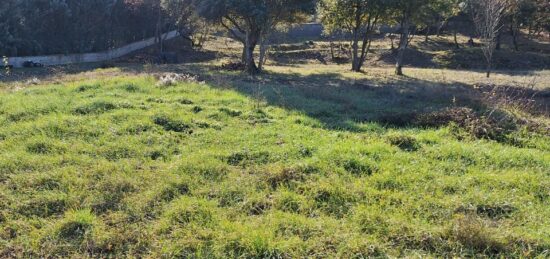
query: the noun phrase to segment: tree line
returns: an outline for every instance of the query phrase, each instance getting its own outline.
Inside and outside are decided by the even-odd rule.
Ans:
[[[433,31],[440,32],[451,18],[461,15],[470,17],[483,44],[489,70],[493,51],[504,27],[511,32],[515,44],[520,31],[525,31],[532,35],[550,31],[550,2],[546,0],[3,0],[0,6],[0,55],[19,56],[42,54],[60,54],[99,51],[116,47],[138,40],[154,36],[159,37],[164,32],[176,30],[194,46],[200,46],[210,28],[219,28],[242,44],[242,61],[249,73],[261,72],[265,57],[266,41],[273,32],[283,29],[289,25],[306,21],[315,16],[324,24],[327,34],[339,32],[348,34],[351,41],[351,66],[353,71],[360,71],[363,67],[375,35],[382,24],[397,27],[398,45],[396,49],[396,74],[401,74],[406,51],[413,36],[423,31],[427,37]],[[255,58],[255,52],[259,47],[259,55]]]

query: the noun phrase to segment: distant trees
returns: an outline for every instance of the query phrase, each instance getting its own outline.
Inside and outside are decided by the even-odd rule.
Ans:
[[[177,29],[180,34],[180,36],[189,41],[192,47],[196,47],[200,48],[204,43],[209,32],[211,32],[212,25],[202,18],[197,11],[197,7],[194,0],[162,0],[162,7],[168,15],[171,21]]]
[[[269,36],[282,27],[307,20],[317,10],[327,32],[332,32],[348,36],[351,41],[349,49],[352,71],[362,71],[371,47],[371,43],[381,24],[393,25],[400,37],[398,49],[394,49],[396,75],[402,75],[408,47],[415,34],[423,29],[426,41],[432,32],[439,34],[451,18],[466,13],[471,14],[478,35],[481,39],[483,52],[487,62],[489,77],[492,66],[491,61],[502,32],[506,29],[511,33],[514,49],[519,50],[521,32],[528,32],[529,37],[550,32],[550,1],[546,0],[0,0],[0,56],[19,56],[43,54],[60,54],[99,51],[117,47],[141,39],[156,36],[162,52],[161,33],[176,29],[194,47],[200,47],[212,30],[221,28],[242,44],[242,61],[249,73],[256,73],[262,70]],[[506,3],[504,10],[487,10],[487,3]],[[453,31],[456,49],[460,45],[456,36],[459,28],[455,25]],[[259,45],[260,56],[254,56]]]
[[[372,35],[377,29],[377,25],[381,21],[391,24],[397,25],[400,33],[399,44],[396,54],[396,68],[395,73],[398,75],[403,75],[402,69],[406,50],[415,33],[417,26],[423,24],[427,27],[444,19],[442,12],[449,6],[444,4],[451,0],[322,0],[320,3],[320,11],[322,20],[328,31],[334,31],[341,30],[351,34],[352,71],[361,71],[361,70],[371,45]]]
[[[416,25],[422,21],[422,11],[427,8],[437,0],[393,0],[393,9],[392,16],[395,23],[397,23],[401,31],[399,41],[396,57],[395,74],[398,75],[404,75],[402,70],[404,61],[404,56],[410,42],[414,36],[416,29]]]
[[[157,25],[158,9],[153,5],[161,0],[1,0],[0,9],[0,55],[17,56],[44,54],[56,54],[77,53],[104,50],[155,35]],[[169,22],[168,18],[160,28],[165,30]]]
[[[502,27],[502,20],[508,5],[508,0],[476,0],[469,3],[473,5],[473,9],[476,10],[473,15],[474,19],[474,23],[479,34],[482,44],[482,49],[487,65],[487,78],[489,78],[491,73],[493,56],[496,46],[496,40],[500,30]]]
[[[371,46],[373,32],[377,29],[378,22],[386,17],[386,13],[389,9],[388,1],[379,0],[324,0],[320,2],[320,9],[322,20],[326,30],[330,33],[341,30],[351,35],[352,71],[360,72]]]
[[[16,55],[20,52],[20,48],[24,48],[26,46],[25,33],[26,28],[24,26],[21,22],[23,19],[21,6],[22,2],[21,0],[2,0],[2,4],[0,4],[0,56],[7,55]]]
[[[255,74],[261,70],[258,66],[254,57],[254,52],[257,46],[261,41],[262,37],[266,37],[278,25],[284,23],[293,23],[299,21],[304,15],[313,14],[315,11],[315,0],[199,0],[196,1],[199,14],[206,19],[218,23],[225,28],[237,40],[243,44],[243,52],[242,59],[246,66],[246,71],[251,74]]]

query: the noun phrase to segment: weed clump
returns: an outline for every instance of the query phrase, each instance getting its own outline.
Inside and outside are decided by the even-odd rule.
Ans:
[[[194,113],[198,113],[204,110],[203,109],[201,106],[195,106],[192,108],[192,112]]]
[[[494,233],[487,227],[485,223],[475,216],[470,214],[462,215],[464,214],[459,214],[455,219],[453,223],[452,228],[448,233],[451,239],[458,242],[466,248],[478,253],[486,253],[496,255],[507,250],[503,243],[494,238]]]
[[[262,215],[272,207],[272,201],[262,195],[257,195],[254,197],[250,197],[243,202],[242,210],[248,214],[249,215]]]
[[[416,151],[421,147],[415,138],[407,135],[399,134],[392,134],[387,136],[386,137],[386,141],[387,139],[388,143],[399,148],[404,151]]]
[[[98,84],[84,84],[79,86],[74,90],[77,92],[84,92],[92,90],[95,90],[100,88],[100,85]]]
[[[354,218],[360,230],[364,233],[368,234],[372,234],[384,236],[388,234],[390,226],[389,221],[388,223],[387,218],[381,210],[377,208],[374,208],[361,206],[355,210],[354,214]]]
[[[214,212],[215,204],[206,200],[188,197],[183,196],[172,203],[170,207],[166,211],[162,217],[161,230],[170,230],[178,227],[187,226],[191,224],[201,226],[206,226],[215,223],[215,210]]]
[[[272,117],[267,114],[266,112],[261,109],[255,109],[247,114],[246,118],[249,123],[254,125],[256,124],[269,123],[272,118]]]
[[[40,192],[40,195],[27,202],[19,207],[18,210],[22,215],[31,216],[36,216],[44,218],[51,216],[60,214],[64,212],[66,208],[68,200],[66,193],[55,191],[46,191],[44,192]]]
[[[280,169],[268,170],[264,177],[266,181],[271,188],[276,189],[281,186],[290,187],[295,183],[303,182],[307,174],[304,169],[298,166],[292,167],[285,167]]]
[[[251,152],[247,150],[245,150],[245,151],[233,153],[226,157],[225,160],[229,165],[236,166],[244,166],[252,164],[265,164],[269,162],[270,160],[270,155],[269,153],[264,151],[258,152]]]
[[[91,196],[89,200],[86,200],[89,205],[94,213],[104,213],[111,210],[119,210],[123,205],[122,200],[129,195],[137,190],[136,185],[132,181],[122,178],[117,178],[111,177],[106,181],[102,181],[95,187],[96,195]]]
[[[55,151],[56,147],[49,143],[41,141],[37,141],[35,142],[29,143],[26,148],[27,152],[35,154],[47,154],[52,153]]]
[[[111,161],[116,161],[122,159],[127,159],[136,156],[137,151],[129,147],[121,146],[112,146],[105,148],[102,153],[103,157]]]
[[[190,125],[182,121],[176,120],[169,117],[165,115],[157,115],[152,118],[154,123],[157,125],[161,126],[167,131],[171,131],[183,133],[192,133],[192,129]]]
[[[294,213],[298,213],[305,210],[307,206],[306,198],[294,192],[288,191],[284,191],[275,197],[274,206],[277,209],[285,212]]]
[[[233,110],[225,107],[223,107],[219,109],[219,111],[229,116],[233,117],[237,117],[242,115],[242,112],[237,110]]]
[[[502,112],[496,111],[490,116],[481,116],[470,108],[461,107],[459,108],[451,108],[436,112],[425,114],[417,117],[415,124],[424,127],[435,127],[451,125],[457,125],[459,128],[464,130],[471,136],[478,139],[485,139],[494,140],[500,142],[509,142],[510,140],[508,135],[515,130],[520,122],[507,115]]]
[[[190,105],[195,103],[191,100],[185,98],[181,98],[177,100],[177,102],[183,105]]]
[[[315,207],[328,214],[336,217],[340,218],[347,214],[350,210],[355,197],[345,189],[341,186],[327,183],[323,183],[311,190],[310,194],[315,202]]]
[[[96,218],[94,214],[90,210],[86,209],[82,210],[71,211],[67,213],[62,221],[58,226],[56,230],[56,234],[59,238],[74,241],[81,240],[90,235],[93,230],[95,224]]]
[[[374,173],[378,172],[378,166],[373,162],[366,159],[362,159],[353,158],[342,161],[341,163],[344,169],[348,172],[354,175],[359,176],[369,176],[373,174]]]
[[[169,201],[173,200],[179,196],[187,194],[190,192],[190,187],[188,182],[186,181],[178,181],[180,182],[175,182],[171,183],[165,188],[160,192],[159,196],[160,200],[165,201]]]
[[[121,86],[121,88],[130,93],[140,92],[139,91],[141,90],[140,87],[134,84],[125,84]]]
[[[74,109],[74,113],[81,115],[98,114],[107,112],[113,110],[117,109],[119,107],[115,104],[110,102],[102,101],[98,101],[82,106],[78,107]]]
[[[506,218],[508,218],[511,214],[517,210],[516,208],[508,204],[496,205],[491,205],[481,204],[474,206],[462,206],[455,210],[457,211],[455,212],[474,214],[485,217],[495,220]]]

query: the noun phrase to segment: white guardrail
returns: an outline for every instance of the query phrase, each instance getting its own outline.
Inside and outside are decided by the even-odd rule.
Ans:
[[[23,66],[24,63],[28,61],[39,63],[45,66],[62,65],[79,63],[98,62],[106,61],[118,58],[133,52],[153,45],[157,43],[156,38],[152,36],[152,38],[147,39],[129,44],[125,46],[118,48],[101,52],[92,53],[61,55],[30,56],[22,57],[8,57],[8,65],[18,68]],[[166,32],[161,36],[165,41],[176,37],[180,34],[176,31]]]

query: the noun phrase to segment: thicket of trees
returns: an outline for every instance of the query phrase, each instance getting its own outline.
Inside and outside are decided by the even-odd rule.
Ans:
[[[360,71],[367,57],[373,37],[381,24],[391,25],[398,29],[399,45],[395,50],[396,62],[396,74],[401,74],[406,52],[412,36],[423,33],[427,41],[430,34],[439,34],[451,18],[459,15],[470,17],[473,25],[477,25],[477,37],[481,37],[488,51],[499,48],[500,36],[506,31],[513,36],[515,49],[519,50],[517,39],[520,29],[532,35],[550,31],[550,0],[490,0],[502,4],[496,24],[492,24],[490,40],[486,29],[480,28],[484,5],[479,4],[487,0],[2,0],[0,7],[0,55],[15,56],[50,54],[78,53],[104,50],[145,38],[159,35],[163,32],[176,29],[194,46],[200,46],[212,28],[220,28],[243,45],[242,60],[248,72],[257,73],[262,69],[266,41],[271,33],[290,24],[302,22],[317,13],[328,33],[343,32],[351,37],[351,66],[353,71]],[[258,46],[261,52],[258,58],[253,55]],[[483,52],[489,57],[493,52]]]
[[[167,30],[174,22],[164,18],[159,27],[158,18],[164,16],[166,11],[160,8],[161,0],[2,0],[0,7],[0,55],[15,56],[50,54],[79,53],[104,50],[115,47],[144,38],[153,36],[159,31]]]

